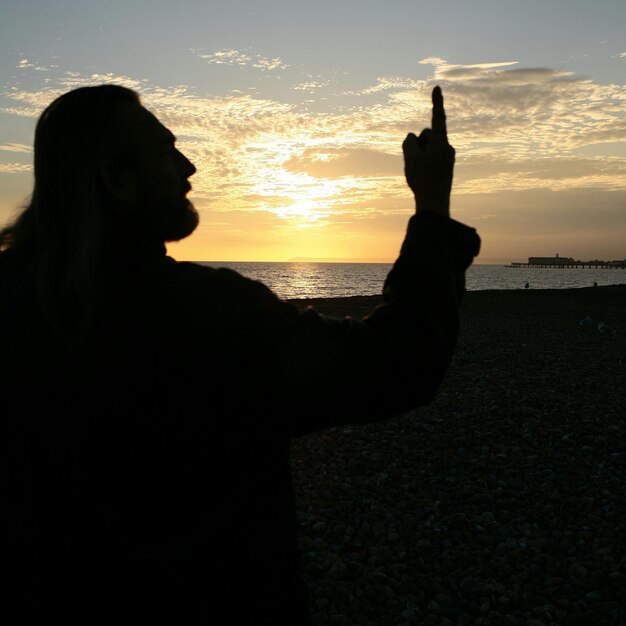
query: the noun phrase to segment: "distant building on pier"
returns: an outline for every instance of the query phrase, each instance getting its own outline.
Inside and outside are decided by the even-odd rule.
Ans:
[[[582,261],[574,259],[570,257],[560,257],[558,253],[553,257],[528,257],[528,263],[513,262],[509,267],[540,268],[585,268],[608,269],[626,269],[626,260],[615,260],[611,261],[595,260]]]
[[[555,257],[529,257],[528,262],[529,265],[549,265],[553,266],[560,265],[570,265],[579,262],[570,257],[560,257],[558,253]]]

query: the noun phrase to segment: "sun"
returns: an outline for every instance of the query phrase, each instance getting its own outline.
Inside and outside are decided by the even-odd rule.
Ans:
[[[319,205],[325,203],[316,198],[310,199],[305,199],[297,200],[288,205],[274,208],[273,211],[279,218],[288,219],[298,222],[312,224],[327,216],[329,212]]]

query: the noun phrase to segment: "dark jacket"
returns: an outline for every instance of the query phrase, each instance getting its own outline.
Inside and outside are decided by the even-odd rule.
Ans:
[[[27,276],[16,278],[8,252],[0,255],[0,338],[2,342],[2,518],[3,624],[28,624],[57,613],[69,624],[125,623],[222,624],[293,626],[308,624],[306,592],[298,576],[295,507],[289,467],[290,439],[325,427],[386,419],[432,401],[448,366],[457,340],[459,307],[464,289],[464,274],[481,244],[474,230],[449,219],[425,213],[411,218],[401,253],[384,283],[384,304],[363,319],[331,318],[280,300],[267,287],[226,269],[214,269],[169,258],[160,244],[149,250],[120,245],[112,258],[98,327],[81,349],[68,349],[57,341],[35,305],[34,290]]]

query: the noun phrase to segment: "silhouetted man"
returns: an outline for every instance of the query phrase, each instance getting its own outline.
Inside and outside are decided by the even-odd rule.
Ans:
[[[35,184],[31,202],[15,222],[0,232],[0,338],[2,349],[2,559],[2,624],[223,624],[296,626],[308,624],[306,591],[298,575],[295,512],[288,457],[290,439],[324,427],[386,419],[431,401],[447,369],[457,339],[459,303],[464,290],[464,272],[480,249],[476,231],[448,218],[454,151],[448,144],[441,90],[434,89],[432,128],[404,140],[405,175],[418,203],[398,258],[384,283],[384,304],[363,319],[327,317],[279,300],[269,289],[234,272],[174,260],[166,255],[164,243],[191,235],[199,219],[187,196],[195,167],[176,149],[174,136],[141,104],[136,92],[114,85],[79,88],[58,98],[41,115],[35,133]]]

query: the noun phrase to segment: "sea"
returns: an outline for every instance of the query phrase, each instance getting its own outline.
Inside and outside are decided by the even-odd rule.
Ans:
[[[249,278],[263,282],[282,299],[332,298],[381,294],[386,275],[392,267],[391,263],[292,262],[239,262],[207,261],[200,264],[215,267],[228,267]],[[626,269],[596,269],[520,268],[503,265],[473,264],[466,273],[466,288],[470,290],[565,289],[607,285],[626,284]]]

